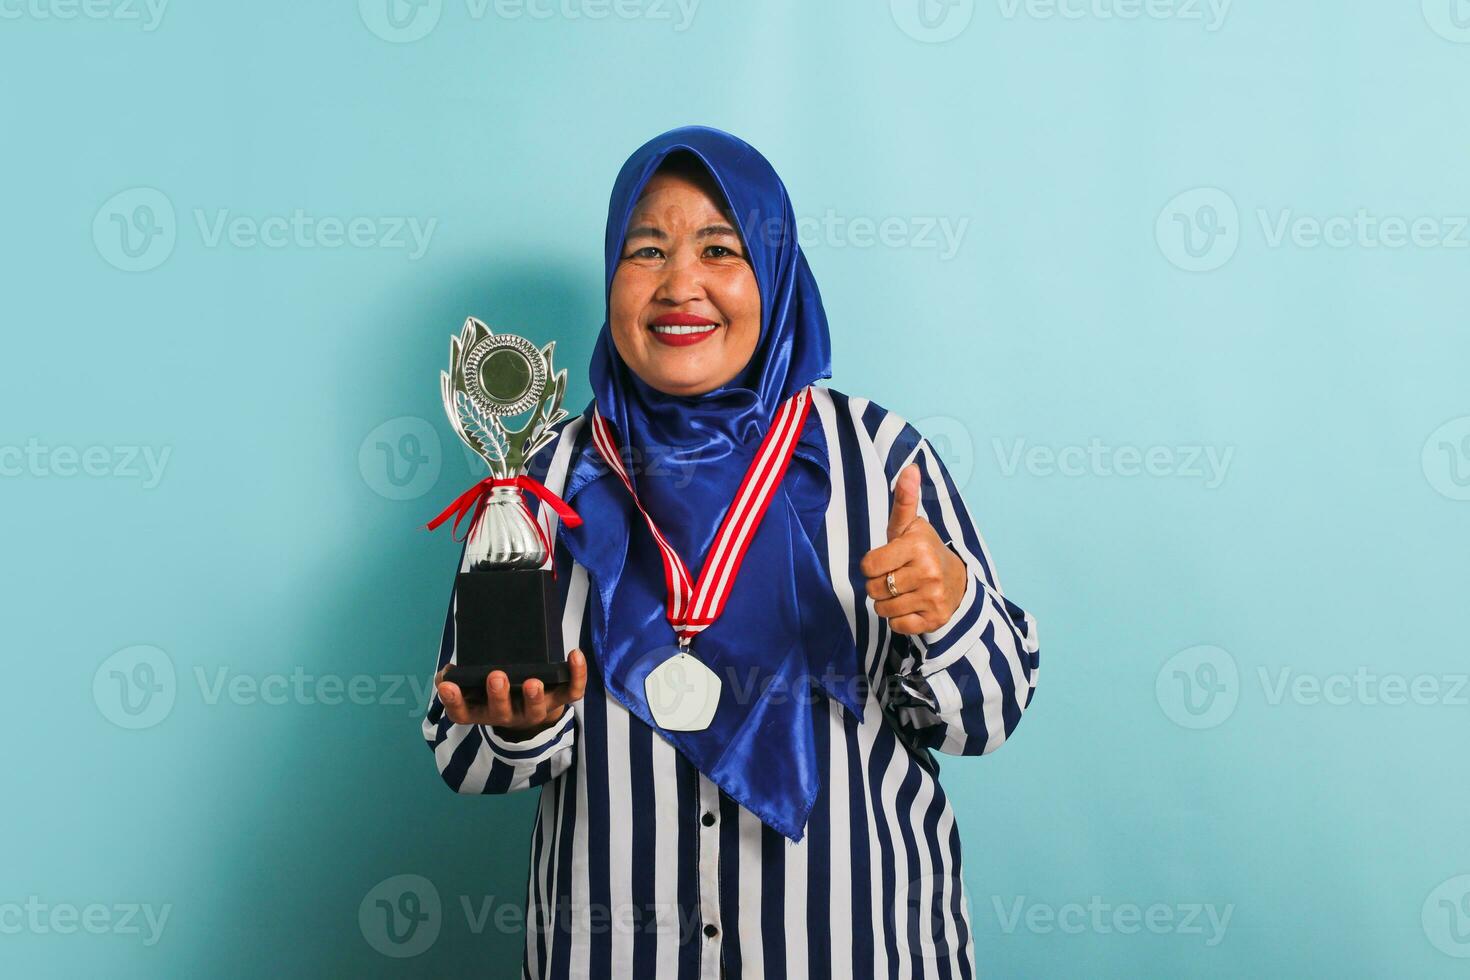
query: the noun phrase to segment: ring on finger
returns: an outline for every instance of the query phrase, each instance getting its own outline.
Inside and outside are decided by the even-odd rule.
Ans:
[[[885,584],[890,597],[897,598],[900,594],[899,590],[896,584],[894,572],[890,571],[885,578]]]

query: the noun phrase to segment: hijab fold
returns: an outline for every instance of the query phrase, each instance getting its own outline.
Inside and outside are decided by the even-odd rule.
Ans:
[[[826,507],[831,492],[826,445],[815,409],[809,415],[790,466],[752,540],[721,617],[694,640],[692,650],[723,682],[718,707],[709,728],[695,732],[664,731],[654,722],[644,695],[644,678],[677,648],[665,612],[665,586],[658,548],[625,489],[587,443],[574,463],[563,495],[584,518],[581,527],[559,529],[571,556],[587,569],[596,602],[590,603],[594,649],[590,659],[610,694],[651,727],[736,801],[793,842],[800,840],[821,785],[813,723],[826,725],[826,698],[836,699],[861,719],[867,682],[845,611],[837,599],[824,561]],[[605,319],[589,370],[596,408],[613,427],[641,500],[695,578],[751,460],[782,401],[815,381],[831,377],[829,332],[818,289],[798,244],[793,210],[781,179],[758,151],[728,133],[705,127],[685,127],[664,133],[639,148],[624,164],[611,191],[605,238],[606,299],[622,253],[627,222],[647,181],[672,152],[691,152],[708,170],[735,220],[761,293],[762,319],[759,339],[747,368],[732,382],[701,396],[666,395],[641,380],[619,357]]]

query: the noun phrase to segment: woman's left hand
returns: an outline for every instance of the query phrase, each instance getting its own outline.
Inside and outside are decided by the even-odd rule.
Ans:
[[[920,474],[917,464],[910,464],[898,477],[887,532],[888,542],[868,552],[861,561],[860,570],[867,579],[867,594],[874,599],[876,612],[889,620],[894,633],[910,635],[936,630],[950,619],[964,597],[969,571],[964,562],[944,543],[931,525],[918,514]],[[889,589],[890,573],[897,596]]]

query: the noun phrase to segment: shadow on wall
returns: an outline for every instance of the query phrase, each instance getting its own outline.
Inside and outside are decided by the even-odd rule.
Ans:
[[[233,801],[220,799],[217,908],[205,913],[216,942],[199,960],[208,973],[244,963],[289,976],[426,974],[519,977],[530,837],[540,790],[483,797],[458,796],[444,786],[419,728],[460,548],[442,528],[431,535],[421,525],[475,479],[441,408],[437,373],[448,363],[448,338],[473,314],[499,331],[517,332],[540,344],[557,339],[557,367],[569,370],[568,411],[579,412],[589,398],[585,371],[603,315],[600,271],[579,275],[555,260],[495,268],[488,257],[438,282],[416,282],[355,327],[371,336],[346,347],[337,382],[341,388],[340,453],[323,466],[355,468],[363,435],[390,415],[418,416],[432,423],[442,442],[442,467],[434,486],[413,500],[388,500],[358,479],[354,498],[343,502],[348,530],[313,568],[285,569],[297,582],[290,608],[275,611],[282,622],[300,622],[296,662],[311,676],[370,677],[376,703],[298,706],[256,723],[251,758],[271,759],[268,769],[235,772]],[[340,472],[320,477],[323,486],[342,482]]]

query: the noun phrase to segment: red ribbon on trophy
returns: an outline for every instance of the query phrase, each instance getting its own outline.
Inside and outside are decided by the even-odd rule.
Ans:
[[[425,526],[432,532],[453,516],[452,532],[456,541],[465,540],[472,534],[486,506],[486,502],[492,490],[502,487],[516,487],[521,491],[520,502],[537,533],[548,556],[553,555],[553,548],[541,524],[530,511],[523,496],[529,492],[551,508],[566,526],[574,528],[581,525],[582,519],[564,500],[536,479],[525,475],[512,478],[489,477],[473,485]],[[464,538],[457,537],[457,532],[462,519],[474,510]]]

